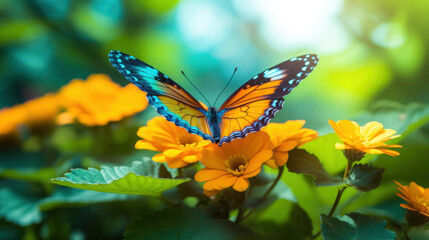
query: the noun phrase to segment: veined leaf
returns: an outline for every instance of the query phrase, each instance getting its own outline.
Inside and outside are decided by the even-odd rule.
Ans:
[[[39,210],[38,205],[38,200],[40,199],[35,199],[28,196],[22,196],[15,193],[8,189],[4,188],[5,189],[0,189],[0,198],[2,203],[0,205],[0,217],[2,217],[9,221],[21,226],[28,226],[32,224],[39,223],[42,219],[42,214]]]
[[[376,188],[380,185],[383,173],[386,169],[374,167],[367,164],[355,164],[351,169],[349,175],[346,179],[347,183],[354,188],[360,191],[367,192]]]
[[[296,173],[301,173],[313,176],[315,178],[314,182],[316,186],[335,186],[344,184],[343,181],[333,177],[325,170],[320,162],[317,157],[309,153],[305,150],[301,149],[295,149],[290,152],[289,158],[287,164],[289,171]]]
[[[112,167],[102,166],[101,170],[90,168],[88,170],[80,169],[72,169],[70,173],[66,173],[65,177],[61,177],[53,179],[49,182],[69,187],[88,190],[103,192],[127,194],[134,194],[150,196],[159,196],[162,192],[189,180],[190,179],[173,179],[159,178],[158,175],[159,164],[158,166],[145,159],[142,161],[137,161],[133,162],[131,167],[123,166],[118,166]]]
[[[323,214],[321,215],[322,227],[322,235],[325,240],[391,240],[395,239],[396,235],[394,232],[385,228],[387,223],[386,221],[378,218],[357,213],[351,213],[338,218],[333,217],[329,217]]]
[[[39,201],[39,207],[41,211],[46,211],[54,209],[59,208],[74,206],[79,206],[98,203],[118,201],[126,201],[138,199],[141,196],[131,195],[118,194],[112,193],[107,193],[91,191],[86,191],[78,189],[60,187],[50,196]]]

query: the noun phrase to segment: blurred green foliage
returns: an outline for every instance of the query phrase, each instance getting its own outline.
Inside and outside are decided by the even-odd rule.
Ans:
[[[263,8],[256,8],[256,1],[220,1],[174,0],[170,1],[148,0],[26,0],[22,1],[2,0],[0,6],[0,108],[14,105],[50,92],[54,92],[74,78],[84,79],[92,73],[106,73],[123,86],[126,82],[107,61],[107,53],[111,50],[119,50],[137,57],[154,66],[178,82],[199,99],[197,92],[179,75],[182,68],[200,90],[213,102],[237,65],[238,71],[232,84],[220,98],[221,102],[241,84],[262,70],[296,55],[313,52],[319,54],[320,62],[313,73],[289,96],[274,121],[283,122],[289,119],[306,119],[306,127],[316,129],[323,137],[304,146],[306,150],[317,155],[329,173],[335,176],[345,167],[346,161],[340,151],[334,149],[334,144],[339,141],[327,123],[328,119],[355,119],[361,124],[375,120],[403,134],[401,155],[395,158],[387,156],[367,157],[364,161],[373,163],[385,169],[381,186],[372,192],[362,194],[352,189],[346,191],[339,210],[342,214],[354,211],[382,216],[389,220],[388,226],[394,226],[403,221],[403,210],[398,206],[402,202],[396,195],[392,179],[407,184],[412,181],[429,188],[429,165],[426,160],[429,155],[429,104],[429,60],[428,1],[358,1],[352,0],[330,1],[322,8],[315,8],[316,1],[309,1],[306,6],[283,5],[277,1],[267,1],[263,4],[275,6],[285,14],[302,13],[302,18],[291,23],[281,18],[269,20]],[[124,228],[145,213],[148,217],[165,206],[153,198],[69,189],[49,184],[49,179],[61,176],[71,168],[78,167],[88,168],[103,165],[126,165],[152,153],[133,150],[137,128],[156,114],[154,110],[147,110],[136,118],[89,130],[81,126],[61,126],[49,136],[28,136],[18,149],[2,148],[0,154],[0,239],[121,239]],[[257,232],[271,234],[273,238],[293,231],[297,239],[307,237],[312,229],[320,229],[320,213],[327,213],[337,191],[335,187],[315,188],[310,177],[289,172],[282,176],[284,196],[268,207],[257,210],[247,223]],[[305,28],[307,45],[292,45],[285,47],[272,43],[270,39],[284,41],[305,36],[290,34],[283,28],[265,32],[266,23],[275,21],[297,29]],[[310,16],[305,13],[328,12],[331,4],[339,9],[328,17],[335,24],[324,26],[324,35],[311,34],[319,31],[318,26],[309,29],[302,21]],[[132,236],[148,220],[143,218],[127,228],[126,236]],[[410,234],[415,239],[425,239],[429,236],[422,231],[416,230]],[[309,20],[324,22],[322,14]],[[163,221],[164,211],[157,220]],[[277,219],[280,209],[283,216]],[[194,215],[204,214],[195,210]],[[329,220],[340,222],[342,218]],[[183,213],[177,210],[175,216]]]

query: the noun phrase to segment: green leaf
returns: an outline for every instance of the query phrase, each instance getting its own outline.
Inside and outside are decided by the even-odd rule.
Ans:
[[[4,188],[5,189],[0,189],[0,198],[2,203],[0,205],[0,217],[2,217],[9,221],[21,226],[28,226],[33,224],[38,223],[42,220],[42,214],[38,207],[38,200],[28,196],[22,196],[15,193],[8,189]]]
[[[258,175],[249,179],[250,182],[252,186],[265,186],[273,182],[276,176],[275,175],[275,174],[268,173],[265,169],[265,167],[263,167]],[[272,172],[274,172],[273,170]],[[275,172],[277,172],[276,170]]]
[[[50,168],[33,169],[27,168],[29,169],[0,169],[0,176],[4,178],[19,180],[26,181],[44,183],[48,182],[50,179],[56,175],[56,171],[54,168],[48,167]]]
[[[296,173],[301,173],[313,176],[315,178],[314,182],[316,186],[332,186],[341,185],[345,183],[340,180],[329,175],[320,162],[317,157],[309,153],[305,150],[301,149],[295,149],[289,152],[289,158],[287,164],[289,171]]]
[[[355,164],[351,169],[349,175],[346,179],[347,183],[354,188],[360,191],[367,192],[376,188],[380,185],[383,173],[385,169],[376,167],[366,164]]]
[[[63,188],[58,189],[50,196],[41,200],[39,203],[39,207],[42,211],[46,211],[59,208],[78,206],[97,203],[117,201],[125,201],[138,199],[139,196],[111,193],[98,192],[92,191],[88,191],[77,189]]]
[[[65,207],[81,206],[90,204],[117,201],[125,201],[138,199],[139,196],[109,193],[86,191],[77,189],[63,188],[57,188],[55,192],[50,196],[45,198],[36,197],[37,194],[31,193],[21,194],[6,188],[2,188],[0,191],[0,197],[2,204],[0,204],[0,217],[2,217],[9,221],[21,226],[27,226],[41,222],[43,215],[42,211],[46,211],[58,208]],[[31,191],[29,188],[25,190]]]
[[[313,154],[315,154],[323,165],[327,172],[331,174],[336,174],[344,171],[347,164],[347,160],[341,151],[336,149],[335,146],[336,143],[340,143],[341,141],[335,133],[332,133],[321,136],[314,140],[305,144],[302,148]]]
[[[173,179],[159,178],[158,176],[159,164],[158,166],[150,161],[143,160],[133,162],[131,167],[123,166],[118,166],[112,167],[102,166],[100,170],[89,168],[88,170],[80,169],[72,169],[70,173],[65,173],[66,176],[53,179],[49,182],[69,187],[88,190],[103,192],[129,194],[134,194],[150,196],[159,196],[162,192],[189,180],[190,179]]]
[[[392,240],[396,237],[395,233],[385,228],[387,223],[386,221],[378,218],[357,213],[350,213],[339,218],[329,217],[323,214],[321,215],[322,227],[322,235],[325,240]]]
[[[355,239],[356,231],[356,230],[353,225],[349,223],[333,217],[329,217],[325,214],[321,214],[322,227],[322,233],[323,239],[328,240],[332,239],[333,240],[350,240]]]
[[[429,105],[425,104],[416,103],[412,103],[407,105],[403,105],[399,103],[390,101],[380,101],[373,105],[372,111],[362,115],[357,118],[356,121],[361,124],[364,124],[370,121],[378,121],[384,124],[384,128],[388,128],[396,130],[400,134],[404,137],[411,133],[411,132],[415,131],[424,125],[429,122]],[[400,139],[395,139],[390,142],[396,142],[400,141]]]
[[[186,240],[190,239],[213,240],[221,239],[225,240],[232,239],[255,239],[256,235],[251,231],[235,224],[227,220],[223,220],[210,218],[209,214],[202,209],[192,208],[167,208],[149,215],[145,215],[135,222],[127,227],[123,235],[127,240],[138,239],[145,239],[160,240],[167,239]]]
[[[244,221],[245,225],[250,227],[255,231],[261,234],[266,239],[305,239],[311,235],[312,225],[311,221],[306,212],[297,204],[293,202],[282,199],[280,199],[263,209],[257,209],[249,218]]]
[[[271,203],[278,199],[282,199],[287,200],[293,202],[297,202],[297,200],[291,189],[287,185],[284,181],[278,181],[276,185],[269,195],[265,198],[262,198],[263,196],[271,186],[276,177],[275,174],[278,174],[278,170],[274,170],[265,165],[269,172],[263,170],[258,176],[262,174],[262,176],[255,182],[260,184],[258,185],[254,185],[253,188],[252,193],[246,201],[245,206],[251,208],[257,207],[262,205],[266,205]],[[274,173],[268,173],[272,171]]]

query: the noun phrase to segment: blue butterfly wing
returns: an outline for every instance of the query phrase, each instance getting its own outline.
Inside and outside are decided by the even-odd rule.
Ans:
[[[237,89],[223,104],[219,109],[219,113],[221,120],[221,138],[219,144],[226,143],[239,138],[244,138],[247,134],[258,131],[268,123],[282,107],[284,102],[283,97],[287,95],[306,77],[310,74],[317,64],[319,60],[318,56],[314,54],[308,54],[297,57],[291,59],[266,70],[257,75]]]
[[[179,85],[167,76],[151,66],[134,57],[118,51],[110,51],[109,56],[109,60],[114,67],[129,81],[143,91],[147,93],[147,98],[150,104],[155,107],[158,113],[162,115],[168,120],[176,124],[177,126],[185,128],[188,132],[200,135],[203,138],[214,142],[206,119],[207,107],[202,104],[193,97]]]

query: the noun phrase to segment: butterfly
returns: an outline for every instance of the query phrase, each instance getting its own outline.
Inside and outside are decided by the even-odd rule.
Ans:
[[[319,60],[318,56],[314,54],[308,54],[293,58],[268,69],[256,75],[236,90],[218,109],[206,106],[197,100],[177,83],[153,67],[134,57],[121,52],[112,50],[109,54],[109,62],[129,81],[147,94],[148,102],[162,115],[168,120],[185,129],[190,133],[197,134],[204,138],[220,145],[230,142],[235,139],[243,138],[250,133],[258,131],[268,123],[282,107],[284,102],[283,97],[287,95],[305,78],[312,72]]]

